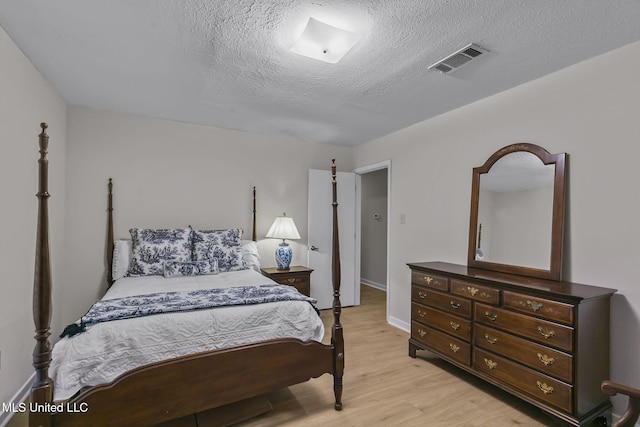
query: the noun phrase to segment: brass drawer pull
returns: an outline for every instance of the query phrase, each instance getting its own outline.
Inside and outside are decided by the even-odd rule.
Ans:
[[[490,336],[489,334],[485,334],[485,337],[487,341],[491,344],[495,344],[498,340],[498,338],[496,337]]]
[[[538,387],[545,395],[548,394],[552,394],[554,391],[554,387],[552,386],[547,385],[546,383],[542,383],[539,381],[536,382]]]
[[[450,301],[450,303],[451,307],[455,309],[459,309],[460,308],[460,304],[456,302],[452,301]]]
[[[424,337],[426,335],[426,331],[422,330],[423,329],[418,329],[418,334],[422,337]]]
[[[494,313],[487,311],[486,310],[485,315],[490,321],[495,321],[498,317],[499,316],[495,313]]]
[[[425,299],[427,296],[427,294],[422,292],[418,292],[418,295],[420,299]]]
[[[300,280],[301,279],[293,278],[288,278],[287,281],[288,283],[293,284]]]
[[[453,330],[457,331],[460,327],[461,326],[460,324],[453,321],[450,321],[450,325]]]
[[[484,361],[487,367],[491,370],[496,368],[497,367],[497,363],[492,361],[492,360],[485,358],[484,357]]]
[[[537,353],[537,356],[541,363],[543,363],[545,366],[552,365],[555,361],[556,360],[552,357],[547,356],[546,354],[544,355],[540,353]]]
[[[456,353],[460,350],[460,347],[452,343],[450,343],[450,347],[453,352]]]
[[[545,337],[547,339],[552,338],[555,334],[553,330],[550,330],[541,326],[538,326],[537,329],[541,335]]]
[[[531,308],[533,312],[535,312],[539,311],[543,304],[533,301],[527,300],[527,305]]]
[[[479,289],[472,287],[467,287],[467,291],[468,291],[470,295],[475,296],[478,294],[479,290]]]
[[[427,313],[420,310],[417,310],[417,312],[419,316],[419,317],[423,318],[426,314]]]
[[[429,276],[425,276],[424,279],[425,280],[427,284],[432,284],[430,283],[434,280],[433,278]]]

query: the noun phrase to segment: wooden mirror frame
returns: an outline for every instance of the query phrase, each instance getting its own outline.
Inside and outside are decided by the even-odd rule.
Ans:
[[[565,170],[567,166],[568,158],[567,153],[551,154],[543,148],[533,144],[523,143],[517,143],[505,147],[495,152],[482,166],[473,168],[470,220],[468,255],[468,266],[478,268],[495,271],[553,280],[561,280],[562,272],[562,259],[564,224],[565,196]],[[480,174],[488,173],[495,162],[509,154],[523,151],[531,153],[538,157],[546,165],[555,164],[552,222],[550,266],[549,270],[523,266],[503,264],[475,259],[478,228],[478,208],[480,188]]]

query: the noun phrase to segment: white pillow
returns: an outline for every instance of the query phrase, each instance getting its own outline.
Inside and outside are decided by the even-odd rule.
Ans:
[[[255,270],[260,273],[260,257],[258,252],[257,243],[251,240],[242,240],[241,245],[242,243],[243,257],[244,261],[246,262],[246,266]]]
[[[132,251],[132,241],[129,239],[123,239],[114,241],[114,246],[112,264],[112,275],[114,281],[119,279],[125,276],[128,270]]]

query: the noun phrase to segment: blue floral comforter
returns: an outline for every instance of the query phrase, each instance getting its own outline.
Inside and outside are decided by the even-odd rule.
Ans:
[[[308,301],[318,313],[316,306],[317,300],[299,293],[295,287],[276,284],[266,284],[264,285],[233,287],[187,291],[167,292],[102,300],[95,303],[81,319],[79,324],[75,323],[66,327],[60,337],[68,336],[70,337],[85,331],[87,326],[98,323],[157,314],[207,309],[226,306],[256,304],[283,301]]]

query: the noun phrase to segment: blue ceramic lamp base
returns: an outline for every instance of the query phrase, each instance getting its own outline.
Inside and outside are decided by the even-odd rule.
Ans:
[[[292,258],[292,251],[287,243],[284,242],[279,244],[278,248],[276,249],[275,256],[277,264],[277,270],[289,270],[290,263]]]

